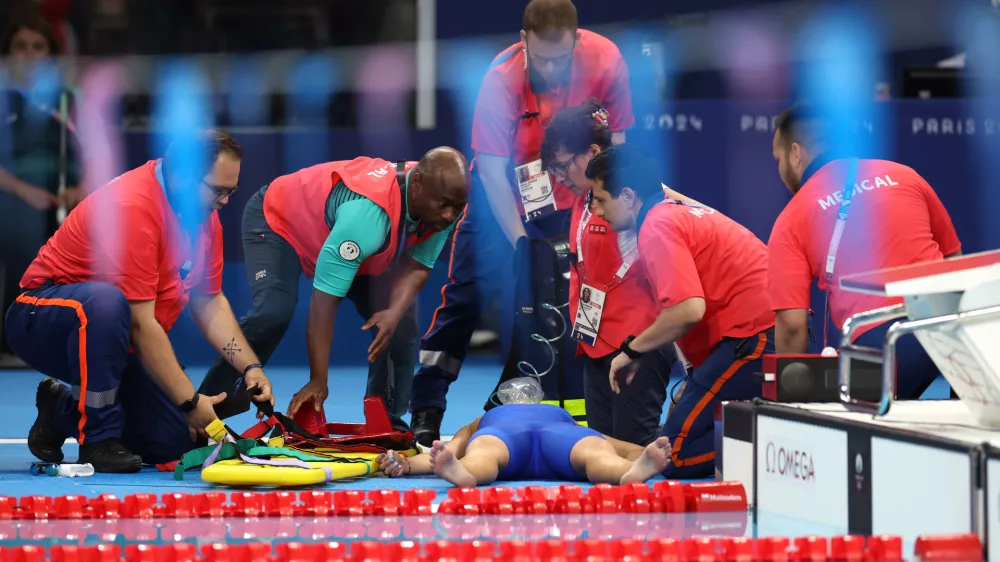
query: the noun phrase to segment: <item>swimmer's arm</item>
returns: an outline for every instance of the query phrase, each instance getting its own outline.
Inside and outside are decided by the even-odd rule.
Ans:
[[[465,449],[469,439],[475,432],[478,428],[479,422],[481,418],[477,418],[476,420],[460,429],[456,434],[445,446],[451,450],[458,459],[464,457]],[[432,473],[432,468],[430,462],[430,455],[426,453],[421,453],[412,457],[408,457],[404,462],[404,472],[407,462],[409,465],[409,471],[406,475],[426,475]],[[385,471],[388,467],[388,462],[380,458],[380,470]]]
[[[457,458],[460,459],[464,457],[468,441],[477,430],[481,419],[481,416],[469,424],[461,428],[455,435],[445,446],[452,450]]]

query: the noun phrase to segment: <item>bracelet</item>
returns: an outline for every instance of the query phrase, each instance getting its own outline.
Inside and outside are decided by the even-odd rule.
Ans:
[[[253,364],[249,365],[244,369],[243,375],[244,379],[249,371],[250,370],[256,368],[263,370],[263,365],[258,363]]]
[[[196,391],[192,398],[181,403],[178,406],[181,411],[186,414],[196,409],[198,403],[200,398],[200,394]]]

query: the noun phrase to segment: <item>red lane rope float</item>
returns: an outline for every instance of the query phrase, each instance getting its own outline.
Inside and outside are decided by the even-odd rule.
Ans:
[[[676,481],[658,481],[650,485],[639,483],[617,486],[602,484],[592,486],[585,492],[581,486],[567,485],[551,488],[541,486],[472,488],[452,488],[435,509],[436,491],[427,489],[395,490],[382,489],[369,491],[345,490],[330,491],[316,490],[303,491],[239,492],[169,493],[159,496],[148,493],[130,494],[121,499],[107,493],[90,499],[76,494],[54,497],[35,495],[19,497],[0,496],[0,520],[143,518],[336,516],[453,514],[462,515],[628,513],[686,513],[736,512],[748,510],[746,491],[740,482],[701,482],[684,484]]]
[[[525,541],[521,540],[499,541],[478,540],[462,541],[435,540],[426,542],[404,541],[385,542],[369,540],[302,542],[298,541],[201,544],[177,542],[166,544],[131,544],[124,547],[118,544],[78,545],[27,545],[0,548],[0,560],[31,562],[317,562],[325,561],[372,562],[418,562],[444,560],[479,562],[587,561],[674,562],[832,561],[845,562],[903,562],[902,537],[845,535],[828,538],[815,536],[750,538],[746,537],[710,537],[598,540],[593,539]],[[975,534],[918,537],[912,558],[923,560],[975,561],[983,559],[983,545]]]

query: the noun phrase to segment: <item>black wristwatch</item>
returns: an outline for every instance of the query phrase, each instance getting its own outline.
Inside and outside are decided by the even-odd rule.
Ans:
[[[196,392],[192,398],[179,404],[179,407],[182,412],[186,414],[192,411],[196,408],[200,398],[200,394]]]
[[[630,335],[624,340],[619,349],[623,353],[631,359],[635,360],[641,358],[642,354],[630,348],[630,345],[635,338],[635,336]]]

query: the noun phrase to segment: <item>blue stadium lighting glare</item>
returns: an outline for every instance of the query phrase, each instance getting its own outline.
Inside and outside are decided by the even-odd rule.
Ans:
[[[178,189],[173,193],[184,231],[195,232],[205,213],[200,182],[205,172],[206,148],[202,143],[194,142],[195,137],[201,130],[214,125],[209,104],[210,99],[208,95],[211,90],[203,71],[195,64],[185,59],[174,59],[160,67],[156,87],[156,102],[153,112],[156,131],[151,135],[154,146],[154,153],[159,155],[166,154],[167,148],[173,144],[176,151],[175,171],[188,177],[186,189]]]

